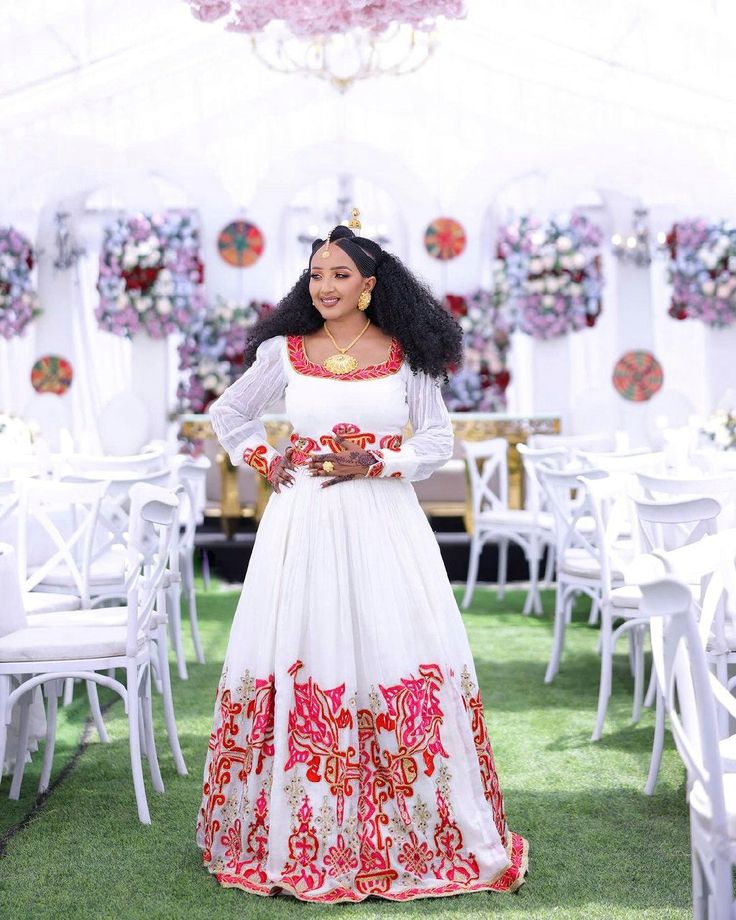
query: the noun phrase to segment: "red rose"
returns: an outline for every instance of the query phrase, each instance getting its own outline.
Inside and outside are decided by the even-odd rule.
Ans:
[[[467,305],[464,297],[455,295],[447,294],[445,297],[445,304],[451,315],[455,318],[467,315]]]

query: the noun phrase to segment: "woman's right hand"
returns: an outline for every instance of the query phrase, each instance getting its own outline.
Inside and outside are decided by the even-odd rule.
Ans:
[[[291,460],[291,452],[292,448],[288,448],[285,453],[273,466],[266,479],[271,485],[275,493],[279,495],[282,486],[291,487],[294,481],[294,477],[291,471],[295,468]]]

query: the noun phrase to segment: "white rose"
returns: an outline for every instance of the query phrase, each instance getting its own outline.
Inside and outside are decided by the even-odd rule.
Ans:
[[[202,382],[205,389],[212,390],[216,387],[218,382],[217,377],[214,373],[210,373],[204,378]]]
[[[543,306],[550,308],[554,306],[555,300],[554,296],[549,294],[545,294],[542,298],[542,302]]]
[[[574,254],[572,258],[572,263],[573,267],[577,269],[581,269],[585,266],[586,262],[585,256],[579,252]]]
[[[561,253],[569,252],[572,248],[572,241],[567,237],[563,235],[559,237],[556,242],[556,246],[557,250]]]
[[[116,299],[115,304],[118,311],[125,309],[128,304],[128,299],[127,295],[123,294],[119,294]]]
[[[567,291],[571,297],[576,297],[581,295],[583,290],[582,285],[572,282],[567,286]]]
[[[730,291],[729,285],[726,283],[718,285],[716,289],[716,297],[724,299],[728,298]]]
[[[545,255],[542,259],[544,269],[549,270],[553,268],[555,263],[555,257],[551,255]]]
[[[543,263],[542,259],[538,258],[534,258],[530,260],[529,267],[530,272],[534,274],[541,274],[543,267]]]
[[[166,297],[158,298],[156,305],[157,312],[161,315],[167,315],[171,313],[172,309],[172,304],[170,300]]]
[[[715,283],[711,280],[703,282],[701,289],[704,295],[708,296],[712,296],[715,291]]]
[[[138,312],[142,313],[146,311],[150,305],[148,302],[148,298],[139,297],[135,302],[135,306]]]

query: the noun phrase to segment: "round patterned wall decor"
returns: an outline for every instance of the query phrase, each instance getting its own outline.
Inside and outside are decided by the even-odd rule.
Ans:
[[[464,251],[466,244],[466,235],[463,226],[457,221],[451,218],[439,217],[432,221],[427,228],[424,239],[426,249],[430,256],[440,260],[449,260],[457,257]]]
[[[221,256],[227,263],[236,267],[248,267],[254,264],[260,257],[264,249],[265,241],[262,232],[256,225],[246,221],[238,220],[230,223],[221,231],[218,237],[218,249]]]
[[[71,385],[73,377],[73,370],[71,364],[65,359],[56,355],[47,355],[38,359],[33,366],[31,372],[31,382],[34,389],[40,393],[52,393],[58,395],[63,395]]]
[[[625,399],[637,402],[647,401],[661,389],[663,382],[663,370],[661,365],[651,352],[644,350],[632,350],[624,354],[615,365],[613,373],[613,384],[615,388]]]

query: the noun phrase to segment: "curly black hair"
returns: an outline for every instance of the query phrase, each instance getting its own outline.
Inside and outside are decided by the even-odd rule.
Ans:
[[[397,257],[382,251],[372,242],[379,254],[375,261],[371,256],[366,265],[361,258],[356,263],[363,277],[375,275],[376,283],[366,316],[383,331],[397,339],[413,372],[424,372],[435,378],[447,379],[447,369],[462,363],[462,332],[459,326],[433,295],[428,286],[417,278]],[[245,365],[249,366],[255,358],[257,348],[263,341],[279,335],[305,335],[318,330],[325,322],[313,305],[309,293],[309,270],[308,268],[272,312],[259,321],[250,333],[245,352]],[[331,232],[331,243],[340,246],[340,237],[350,236],[349,245],[343,247],[351,256],[354,247],[353,234],[342,226]],[[325,241],[315,240],[313,252]]]

